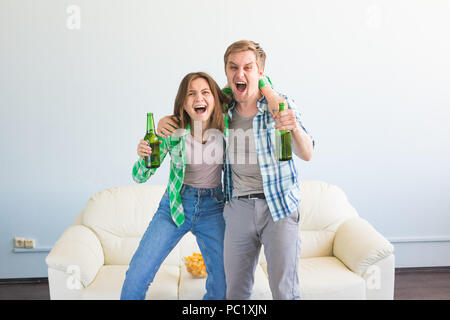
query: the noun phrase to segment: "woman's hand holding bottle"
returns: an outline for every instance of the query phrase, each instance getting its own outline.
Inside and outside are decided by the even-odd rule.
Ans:
[[[152,150],[148,143],[143,139],[141,139],[137,147],[137,154],[141,157],[143,158],[150,155],[152,152]]]

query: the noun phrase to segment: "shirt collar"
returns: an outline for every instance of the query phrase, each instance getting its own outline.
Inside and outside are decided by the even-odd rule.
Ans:
[[[257,104],[258,114],[263,114],[266,110],[268,113],[269,109],[267,99],[263,96],[257,100]],[[232,112],[236,105],[236,101],[233,98],[229,105],[228,114],[230,117],[231,119],[232,117]]]

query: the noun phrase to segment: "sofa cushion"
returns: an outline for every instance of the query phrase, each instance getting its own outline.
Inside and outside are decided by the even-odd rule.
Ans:
[[[206,291],[205,286],[206,282],[206,278],[196,278],[187,272],[185,267],[179,267],[168,265],[162,265],[158,271],[153,282],[150,286],[145,299],[172,300],[180,299],[183,300],[201,300]],[[82,299],[89,300],[116,300],[120,299],[120,295],[125,276],[128,266],[121,265],[113,266],[102,266],[93,282],[86,288],[82,291]],[[258,265],[255,272],[255,283],[253,291],[252,299],[261,300],[269,300],[272,298],[266,274],[265,274],[260,265]]]
[[[128,266],[121,265],[111,266],[103,266],[100,270],[95,279],[88,287],[83,290],[82,299],[89,300],[116,300],[120,299],[120,295],[126,272],[128,270]],[[174,300],[178,299],[178,284],[180,273],[179,267],[167,265],[162,265],[155,277],[147,292],[146,299],[170,300]]]
[[[351,300],[366,299],[365,280],[351,271],[335,257],[317,257],[315,258],[306,258],[300,260],[299,269],[299,277],[301,292],[301,298],[308,300],[323,300],[325,299],[336,300],[353,299]]]
[[[333,256],[333,244],[335,236],[335,232],[326,230],[302,230],[300,236],[301,242],[301,246],[300,257],[303,258],[329,256]]]
[[[344,221],[349,218],[358,216],[357,212],[348,201],[344,192],[338,187],[334,185],[319,181],[300,181],[300,226],[299,230],[301,239],[301,258],[328,256],[332,256],[332,251],[335,233],[339,225]]]
[[[179,289],[179,300],[201,300],[203,296],[206,292],[205,286],[206,282],[206,278],[196,278],[194,277],[186,271],[186,268],[182,267],[181,270]],[[260,265],[257,265],[255,272],[255,279],[252,297],[253,300],[271,300],[272,297],[267,277]]]
[[[97,193],[90,198],[83,212],[82,220],[84,225],[93,230],[97,235],[102,245],[104,254],[105,265],[128,265],[138,245],[140,240],[157,208],[166,188],[160,185],[134,185],[128,186],[111,188]],[[172,263],[178,263],[177,258]]]
[[[345,220],[349,218],[358,216],[357,212],[348,201],[344,192],[338,187],[334,185],[319,181],[301,181],[300,186],[300,196],[301,200],[300,207],[301,230],[319,230],[336,231],[337,227]]]

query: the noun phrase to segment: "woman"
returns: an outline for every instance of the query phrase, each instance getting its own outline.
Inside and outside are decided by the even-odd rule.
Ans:
[[[223,217],[224,199],[222,191],[221,179],[223,159],[223,135],[226,125],[224,118],[223,104],[229,103],[229,98],[223,94],[215,81],[207,73],[197,72],[186,75],[180,84],[174,106],[174,115],[180,120],[180,129],[173,136],[160,139],[161,162],[169,152],[171,159],[169,183],[167,190],[161,200],[158,209],[150,223],[131,261],[121,293],[121,299],[145,299],[146,292],[161,264],[170,252],[187,232],[191,231],[195,236],[205,263],[207,274],[205,299],[226,299],[226,287],[223,260],[223,244],[225,224]],[[143,159],[153,151],[143,139],[138,143],[137,152],[140,158],[133,167],[133,179],[139,183],[146,182],[157,169],[146,169]]]

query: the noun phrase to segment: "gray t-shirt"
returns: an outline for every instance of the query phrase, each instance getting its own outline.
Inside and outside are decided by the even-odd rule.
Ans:
[[[210,135],[205,145],[197,141],[189,134],[186,138],[186,163],[184,179],[183,183],[198,188],[212,188],[216,187],[221,183],[223,159],[223,136],[219,135]]]
[[[229,136],[228,158],[230,162],[231,168],[233,189],[232,194],[233,197],[257,193],[263,193],[263,183],[255,147],[255,142],[252,124],[254,116],[246,118],[240,115],[236,108],[234,108],[230,125]]]

